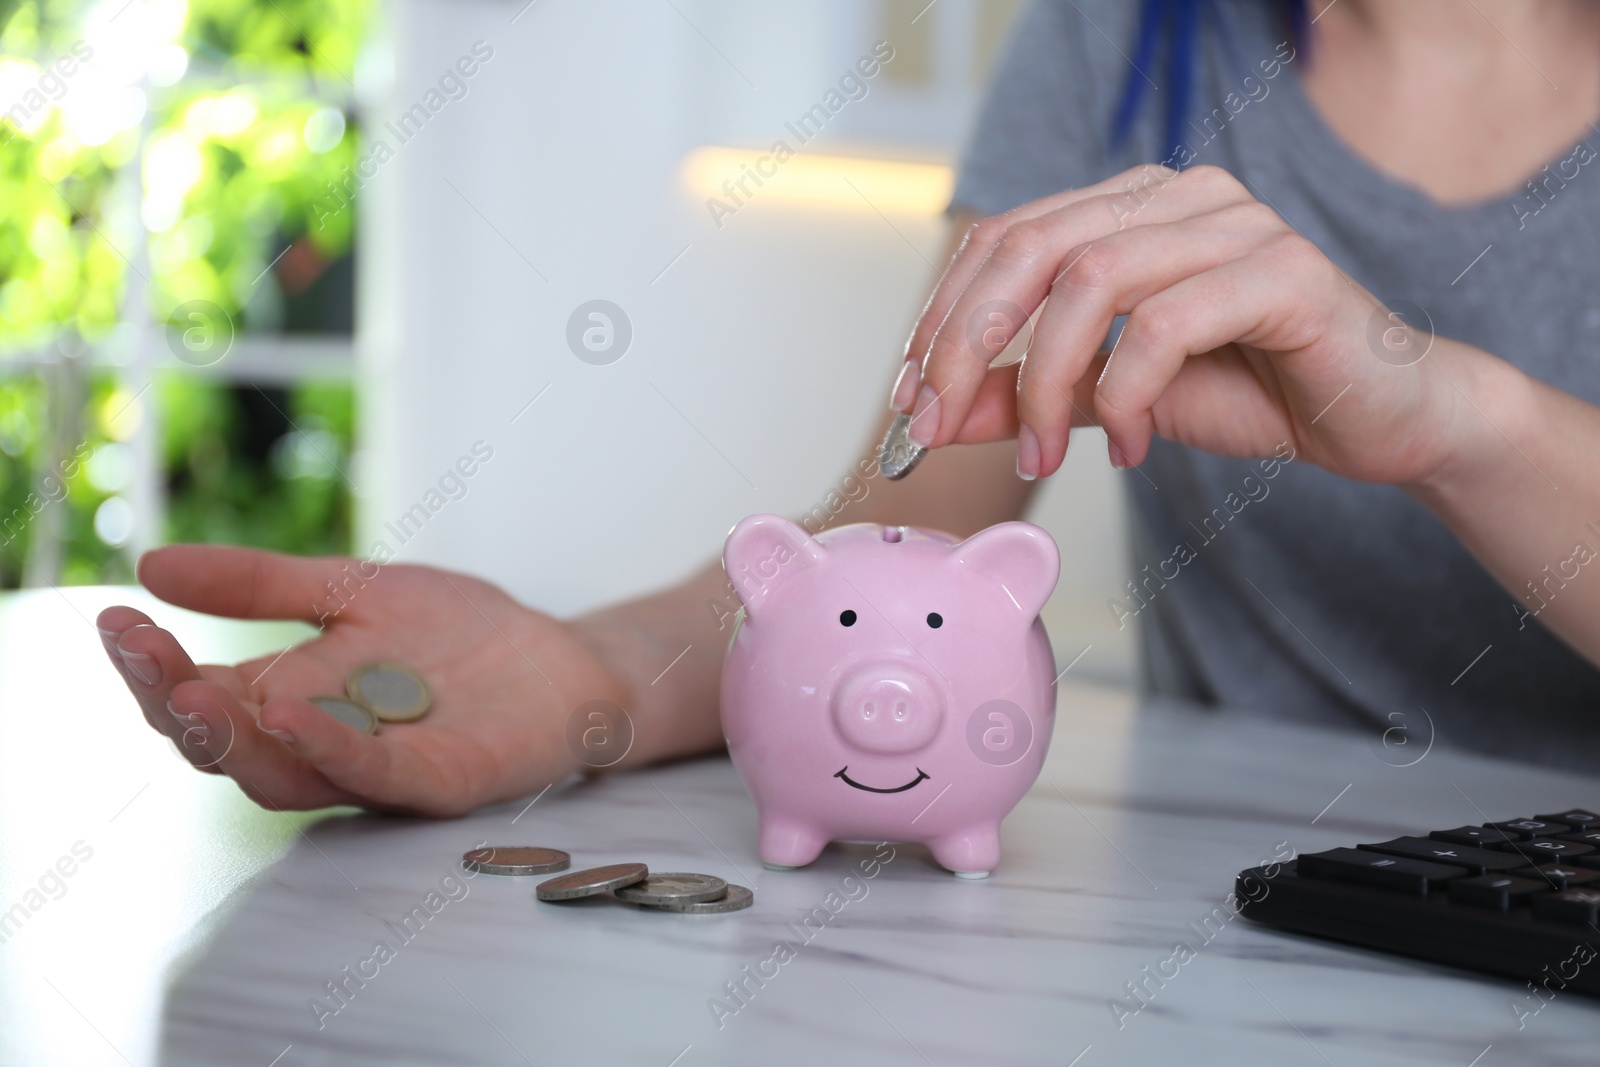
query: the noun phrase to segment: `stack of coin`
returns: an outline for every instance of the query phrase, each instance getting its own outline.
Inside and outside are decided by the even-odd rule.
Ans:
[[[610,896],[645,908],[688,914],[710,914],[740,911],[753,905],[753,892],[744,886],[730,885],[716,876],[682,872],[651,874],[644,863],[622,863],[576,871],[543,881],[536,888],[537,899],[548,902],[568,901],[593,896]],[[486,847],[468,851],[462,858],[463,868],[482,873],[524,875],[566,870],[570,859],[567,853],[553,849],[526,847]]]
[[[335,719],[365,733],[376,734],[380,722],[411,722],[422,718],[431,709],[431,693],[425,680],[414,670],[394,662],[374,661],[358,667],[346,681],[346,696],[313,696],[310,701]]]
[[[649,875],[642,882],[614,890],[616,898],[644,907],[673,912],[695,914],[721,913],[741,910],[753,904],[753,891],[741,886],[730,885],[720,878],[702,874],[675,872]]]

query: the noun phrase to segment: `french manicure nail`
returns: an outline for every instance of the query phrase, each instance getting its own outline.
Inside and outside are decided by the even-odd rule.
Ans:
[[[1126,469],[1129,465],[1125,455],[1115,442],[1108,440],[1108,452],[1111,464],[1118,469]]]
[[[911,420],[908,435],[911,441],[921,447],[927,448],[936,436],[939,428],[939,397],[931,385],[923,384],[919,393]]]
[[[1041,451],[1036,434],[1027,424],[1020,424],[1018,436],[1017,473],[1019,478],[1030,481],[1037,478],[1041,467]]]
[[[151,655],[127,651],[118,646],[118,653],[130,672],[141,682],[147,686],[155,686],[161,679],[161,671],[159,661]]]
[[[916,390],[920,377],[920,362],[913,358],[907,358],[903,364],[893,388],[890,406],[892,410],[903,412],[909,408],[916,396]]]
[[[297,740],[294,734],[286,730],[261,727],[262,732],[279,739],[287,743],[293,743]]]

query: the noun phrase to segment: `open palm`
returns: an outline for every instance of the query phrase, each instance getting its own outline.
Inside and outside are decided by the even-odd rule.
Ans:
[[[277,809],[304,809],[344,803],[431,815],[455,815],[489,802],[526,794],[581,767],[564,739],[570,712],[591,699],[626,702],[625,684],[569,625],[528,609],[486,582],[428,567],[394,565],[360,571],[355,561],[333,558],[308,559],[231,547],[184,545],[154,551],[141,560],[140,580],[159,597],[182,607],[236,618],[295,618],[319,624],[319,635],[283,653],[232,665],[195,665],[173,636],[133,607],[109,607],[98,619],[104,645],[152,726],[173,739],[197,767],[234,778],[254,801]],[[432,711],[420,722],[387,724],[373,737],[334,721],[306,698],[343,693],[345,679],[358,665],[382,658],[402,662],[421,673],[433,691]]]

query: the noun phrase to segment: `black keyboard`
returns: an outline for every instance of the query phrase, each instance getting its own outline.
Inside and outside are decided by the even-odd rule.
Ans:
[[[1600,815],[1582,808],[1452,829],[1299,856],[1296,860],[1241,871],[1235,884],[1242,916],[1262,924],[1435,962],[1523,979],[1555,991],[1567,989],[1600,997]]]

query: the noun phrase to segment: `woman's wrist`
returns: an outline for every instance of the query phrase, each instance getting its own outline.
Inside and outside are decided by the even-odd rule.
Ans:
[[[1539,384],[1511,363],[1469,345],[1451,342],[1459,351],[1455,358],[1442,359],[1431,377],[1438,394],[1439,424],[1429,433],[1438,441],[1438,459],[1425,467],[1415,479],[1402,483],[1401,487],[1438,514],[1448,514],[1460,508],[1479,504],[1509,477],[1538,476],[1531,453],[1538,450],[1549,429],[1542,427]]]
[[[721,664],[728,631],[715,629],[714,616],[702,604],[714,582],[708,568],[682,584],[644,598],[602,609],[570,621],[575,637],[605,663],[617,696],[608,696],[626,711],[633,744],[626,757],[615,764],[618,769],[715,750],[722,743],[718,699]],[[721,566],[714,568],[720,580]]]

